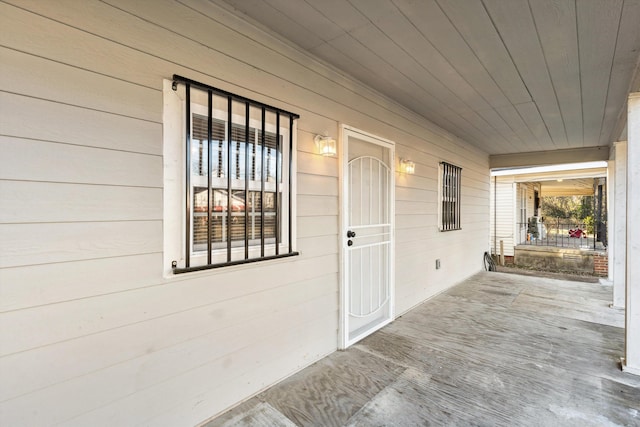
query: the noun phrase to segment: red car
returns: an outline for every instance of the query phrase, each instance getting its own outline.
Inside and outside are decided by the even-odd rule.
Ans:
[[[569,237],[579,238],[583,237],[586,237],[586,235],[583,230],[582,230],[578,228],[576,229],[570,229],[569,232]]]

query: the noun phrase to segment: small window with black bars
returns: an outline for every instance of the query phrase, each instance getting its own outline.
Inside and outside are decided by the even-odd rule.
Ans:
[[[291,180],[293,175],[293,144],[294,122],[298,115],[175,75],[174,90],[178,90],[178,84],[184,85],[185,172],[184,225],[184,266],[174,266],[173,273],[182,273],[295,255],[292,229],[293,199]]]
[[[461,176],[462,168],[446,162],[441,162],[440,165],[440,210],[440,231],[446,231],[461,230]]]

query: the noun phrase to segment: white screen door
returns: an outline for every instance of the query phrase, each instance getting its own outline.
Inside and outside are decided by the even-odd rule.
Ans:
[[[343,349],[368,335],[391,321],[393,317],[393,191],[394,185],[393,162],[393,145],[387,141],[345,127],[343,131],[344,166],[343,193],[344,206],[343,226],[341,238],[343,249],[343,263],[342,310]]]

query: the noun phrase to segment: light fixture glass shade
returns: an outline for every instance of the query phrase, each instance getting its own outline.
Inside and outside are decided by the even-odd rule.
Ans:
[[[316,145],[317,153],[324,156],[337,156],[336,140],[328,136],[317,135],[314,140]]]
[[[414,174],[415,172],[415,164],[413,161],[409,160],[402,159],[401,162],[401,171],[407,174]]]

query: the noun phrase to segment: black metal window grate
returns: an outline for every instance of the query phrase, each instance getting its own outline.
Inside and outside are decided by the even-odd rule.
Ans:
[[[461,230],[461,178],[462,168],[442,161],[440,164],[441,177],[440,200],[440,231],[446,231]]]
[[[175,274],[297,255],[293,248],[292,224],[293,206],[292,181],[293,171],[293,125],[298,115],[209,86],[174,74],[174,91],[183,83],[185,90],[185,123],[184,266],[172,268]]]

